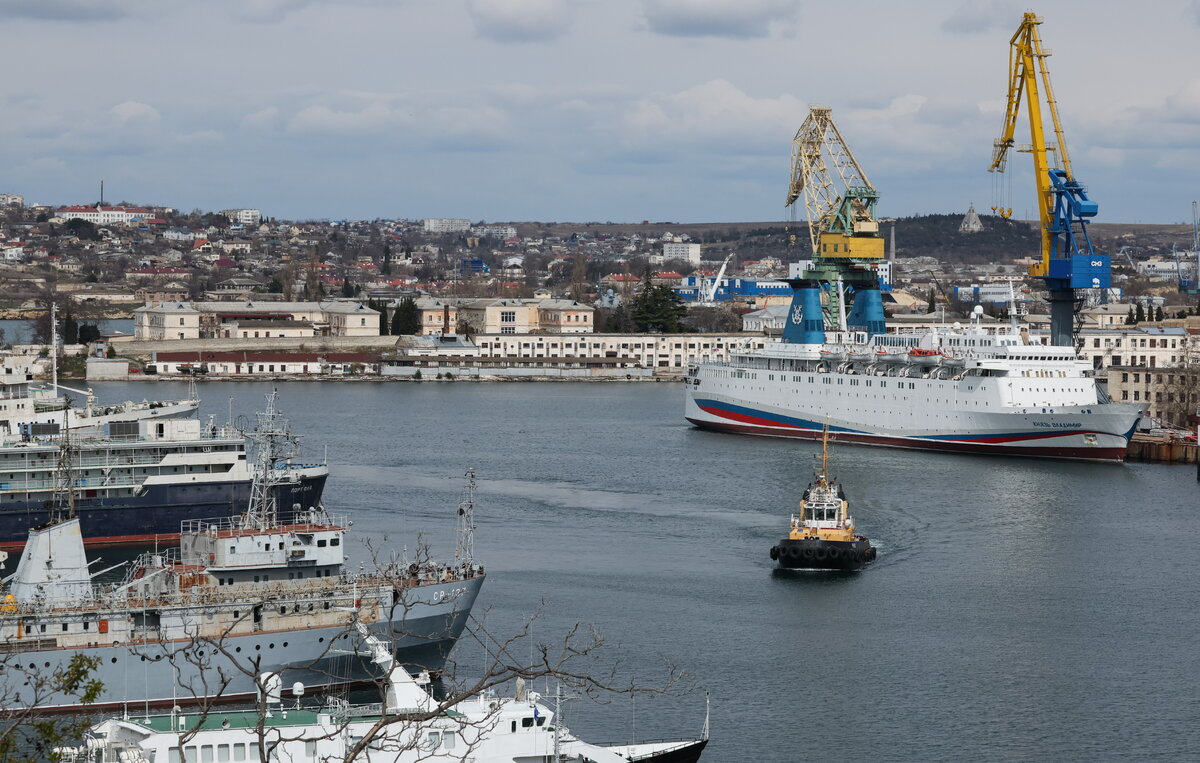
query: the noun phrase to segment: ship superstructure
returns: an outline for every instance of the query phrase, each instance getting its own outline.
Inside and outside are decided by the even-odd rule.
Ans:
[[[173,418],[110,423],[104,426],[71,431],[71,479],[75,489],[75,504],[85,542],[89,546],[144,545],[176,539],[183,521],[238,513],[248,504],[254,473],[244,433],[229,425],[221,426],[194,418]],[[48,522],[61,437],[57,434],[0,437],[0,550],[20,551],[30,529]],[[277,459],[270,467],[280,472],[274,488],[279,506],[319,504],[329,470],[324,463],[301,463],[293,459]]]
[[[731,353],[730,362],[691,366],[686,377],[686,419],[701,428],[780,437],[820,438],[825,420],[839,441],[920,449],[1115,461],[1122,461],[1140,411],[1137,405],[1112,402],[1073,348],[1035,344],[1014,327],[984,329],[978,308],[970,324],[953,329],[873,334],[864,330],[830,331],[805,329],[811,320],[821,327],[819,300],[799,283],[784,338],[756,352]]]
[[[112,423],[131,422],[147,419],[167,419],[193,415],[200,405],[195,393],[182,400],[148,401],[99,404],[91,390],[78,390],[58,385],[56,378],[49,386],[35,380],[36,366],[23,356],[3,356],[0,365],[0,436],[45,431],[101,427]],[[69,398],[59,393],[60,388],[83,395],[83,407],[73,407]]]
[[[300,685],[295,708],[283,707],[282,682],[274,675],[264,675],[261,709],[197,714],[177,713],[108,719],[92,727],[84,747],[60,749],[61,759],[75,763],[154,763],[158,761],[258,761],[265,749],[272,760],[309,761],[345,760],[353,752],[356,759],[397,763],[449,763],[466,760],[482,763],[550,761],[557,763],[696,763],[708,743],[708,718],[698,739],[604,746],[590,744],[576,737],[563,723],[561,690],[555,693],[553,709],[539,693],[528,690],[522,678],[516,678],[514,696],[502,697],[491,690],[459,702],[440,702],[429,693],[429,675],[412,678],[406,670],[396,665],[384,643],[359,625],[359,637],[386,679],[383,702],[354,706],[338,698],[329,698],[323,706],[299,707],[299,698],[308,688]]]

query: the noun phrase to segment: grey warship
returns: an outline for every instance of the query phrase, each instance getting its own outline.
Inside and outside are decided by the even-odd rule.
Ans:
[[[70,480],[63,485],[61,509],[49,523],[31,531],[25,550],[0,604],[0,650],[5,668],[0,683],[8,709],[34,704],[47,711],[81,710],[77,696],[49,691],[39,679],[66,667],[76,654],[99,660],[91,676],[104,685],[89,709],[128,709],[250,700],[256,695],[258,674],[273,673],[313,688],[374,679],[374,663],[361,656],[355,622],[392,644],[398,661],[415,669],[439,670],[464,628],[486,574],[473,560],[473,476],[458,511],[459,541],[453,564],[395,561],[370,572],[351,573],[345,569],[344,537],[350,523],[318,506],[281,512],[276,505],[276,469],[259,468],[246,511],[235,517],[184,522],[178,550],[142,554],[120,582],[102,586],[93,581],[76,516],[72,516]],[[254,433],[263,462],[269,464],[290,437],[272,392]],[[60,459],[69,461],[70,448],[64,445]]]

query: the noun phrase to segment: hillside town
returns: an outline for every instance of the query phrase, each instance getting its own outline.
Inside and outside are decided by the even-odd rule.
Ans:
[[[492,223],[450,218],[349,221],[284,221],[247,207],[185,213],[167,206],[98,203],[57,206],[27,204],[20,194],[0,194],[0,265],[6,317],[34,320],[36,340],[46,343],[43,316],[52,302],[78,326],[104,319],[133,318],[133,331],[91,337],[78,345],[91,379],[201,377],[452,379],[553,378],[678,378],[695,362],[726,359],[732,349],[759,347],[779,336],[788,318],[792,279],[808,268],[804,224],[554,223]],[[1116,399],[1144,403],[1151,419],[1182,426],[1194,419],[1200,400],[1200,309],[1197,305],[1195,240],[1187,226],[1112,227],[1105,242],[1115,250],[1113,288],[1089,292],[1077,311],[1076,344]],[[977,214],[973,206],[965,214],[884,220],[889,255],[876,268],[893,330],[954,326],[982,305],[985,322],[1013,322],[1035,339],[1047,336],[1048,311],[1037,280],[1026,275],[1031,259],[998,253],[1033,251],[1036,232],[1026,223]]]

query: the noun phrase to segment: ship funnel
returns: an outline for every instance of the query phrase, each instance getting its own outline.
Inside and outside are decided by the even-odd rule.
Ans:
[[[818,281],[807,279],[788,279],[788,284],[793,288],[793,298],[782,335],[783,342],[795,344],[825,344],[824,321],[820,300],[820,287]]]
[[[10,585],[10,591],[18,602],[39,601],[53,605],[87,601],[92,597],[91,576],[88,567],[78,518],[64,519],[30,531],[24,550]]]
[[[886,326],[881,293],[878,283],[873,280],[868,283],[855,285],[855,294],[850,314],[848,320],[848,327],[853,330],[867,331],[868,336],[872,336],[886,333]]]

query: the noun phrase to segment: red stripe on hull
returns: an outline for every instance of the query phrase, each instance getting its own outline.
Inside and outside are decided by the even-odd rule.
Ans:
[[[180,537],[180,533],[159,533],[157,534],[145,534],[99,537],[89,537],[84,539],[85,548],[123,547],[144,547],[158,544],[178,544]],[[19,542],[6,542],[0,543],[0,551],[13,552],[22,552],[25,546],[25,541]]]
[[[1123,462],[1126,455],[1126,448],[1102,448],[990,445],[941,440],[923,440],[865,435],[840,432],[830,435],[834,441],[877,446],[946,452],[1020,456],[1110,462]],[[739,424],[705,421],[687,417],[688,422],[703,429],[752,435],[813,440],[821,439],[821,432],[799,428],[746,426]]]

